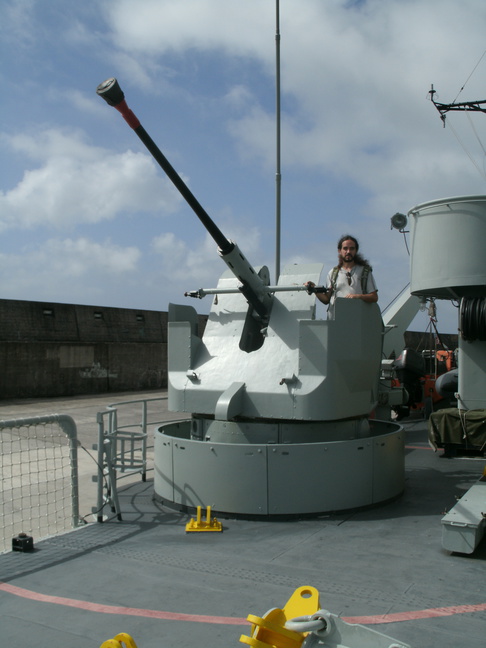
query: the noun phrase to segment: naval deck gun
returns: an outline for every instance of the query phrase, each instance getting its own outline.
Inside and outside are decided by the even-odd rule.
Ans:
[[[117,81],[113,77],[98,86],[97,93],[120,112],[192,208],[219,247],[217,251],[228,267],[215,289],[200,289],[185,294],[196,297],[214,295],[203,338],[197,335],[197,312],[191,305],[169,305],[168,364],[169,411],[191,413],[191,419],[164,424],[155,431],[155,495],[163,501],[188,509],[209,505],[217,513],[246,516],[301,515],[356,508],[384,502],[400,495],[404,486],[404,443],[401,425],[372,418],[378,403],[383,336],[383,324],[378,306],[357,300],[337,300],[334,320],[316,320],[315,296],[307,294],[306,281],[318,284],[323,264],[290,265],[284,269],[275,287],[271,285],[267,267],[253,268],[236,244],[224,236],[129,109]]]

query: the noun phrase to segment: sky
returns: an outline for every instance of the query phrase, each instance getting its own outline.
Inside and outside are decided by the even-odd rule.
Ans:
[[[217,254],[216,244],[118,112],[96,95],[96,86],[111,76],[118,79],[130,108],[225,236],[235,241],[254,266],[267,265],[275,283],[276,217],[276,1],[265,0],[0,0],[0,83],[0,298],[167,311],[168,303],[189,303],[204,313],[210,309],[210,296],[200,301],[184,297],[184,291],[214,287],[226,267]],[[386,307],[409,281],[408,237],[391,228],[390,217],[427,201],[453,196],[486,193],[485,168],[486,114],[449,112],[445,128],[428,94],[433,83],[438,102],[486,100],[486,2],[480,0],[280,0],[281,156],[281,269],[292,263],[324,263],[325,273],[337,262],[336,242],[347,231],[358,237],[362,254],[370,260],[378,286],[380,307]],[[437,301],[437,329],[444,334],[457,332],[457,307],[446,300]],[[431,326],[427,313],[419,313],[409,328],[424,332]]]

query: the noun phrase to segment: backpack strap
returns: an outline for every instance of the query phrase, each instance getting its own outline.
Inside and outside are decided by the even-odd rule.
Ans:
[[[339,266],[335,266],[332,270],[330,281],[331,282],[331,286],[333,293],[336,293],[336,287],[337,279],[339,272]]]
[[[371,266],[367,265],[364,265],[362,274],[361,279],[361,284],[362,294],[366,294],[368,276],[372,270]]]

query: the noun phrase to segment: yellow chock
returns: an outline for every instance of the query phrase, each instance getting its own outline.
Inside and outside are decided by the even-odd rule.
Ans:
[[[240,642],[256,648],[300,648],[307,634],[289,630],[284,627],[286,622],[297,617],[312,615],[320,609],[319,593],[313,586],[304,586],[295,590],[283,609],[273,608],[261,618],[251,615],[246,618],[252,625],[250,637],[241,634]]]
[[[185,530],[187,532],[206,532],[211,531],[222,532],[223,530],[222,524],[215,518],[211,518],[211,507],[209,506],[206,507],[206,519],[204,522],[201,518],[201,511],[202,507],[198,505],[197,510],[197,515],[196,519],[192,518],[186,525]]]
[[[99,648],[138,648],[133,638],[129,635],[125,633],[118,633],[115,637],[104,642]]]

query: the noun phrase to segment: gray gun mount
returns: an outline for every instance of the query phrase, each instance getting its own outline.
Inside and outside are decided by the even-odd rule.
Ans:
[[[319,283],[322,264],[290,265],[282,273],[276,286],[271,286],[267,267],[253,268],[233,241],[228,240],[213,222],[125,104],[124,96],[114,78],[98,86],[97,92],[125,118],[195,212],[217,244],[219,253],[228,267],[215,289],[193,291],[190,296],[214,295],[203,338],[197,336],[197,311],[189,305],[169,305],[168,368],[169,410],[192,414],[190,419],[164,424],[154,432],[155,496],[179,507],[211,506],[214,511],[244,516],[301,515],[368,506],[399,496],[404,487],[404,447],[401,426],[387,421],[370,420],[379,400],[379,384],[383,337],[383,324],[378,306],[353,299],[337,299],[334,320],[315,319],[316,297],[306,293],[306,282]]]
[[[190,413],[191,419],[164,424],[155,431],[155,495],[161,500],[189,510],[206,504],[219,513],[243,516],[299,516],[364,507],[393,499],[402,493],[404,486],[404,436],[400,424],[369,418],[379,399],[379,383],[383,326],[378,306],[353,299],[337,300],[334,320],[315,319],[315,299],[298,290],[273,294],[273,305],[262,346],[249,353],[240,347],[245,334],[247,311],[243,296],[231,291],[216,294],[202,338],[197,335],[197,312],[190,306],[171,305],[169,311],[168,366],[169,410]],[[322,265],[287,266],[280,278],[280,283],[301,285],[304,280],[318,281]],[[217,283],[221,291],[235,286],[236,280],[227,270]]]
[[[214,428],[215,421],[244,421],[248,424],[260,420],[288,423],[284,436],[288,437],[290,427],[295,430],[297,437],[316,438],[318,426],[322,430],[323,422],[347,420],[345,436],[357,427],[368,429],[367,417],[377,404],[383,327],[378,306],[357,300],[337,300],[335,320],[315,320],[315,299],[297,288],[307,280],[318,281],[322,268],[321,264],[288,265],[280,276],[279,285],[295,285],[296,291],[275,292],[269,321],[263,334],[264,343],[248,354],[249,342],[241,343],[248,338],[248,319],[245,301],[237,292],[222,292],[214,299],[202,339],[196,335],[197,313],[191,306],[169,305],[169,408],[173,411],[183,411],[211,417],[211,423],[204,417],[204,437],[208,426]],[[237,282],[230,272],[225,272],[217,285],[221,290],[234,288]],[[291,426],[290,421],[319,422],[308,426]],[[269,440],[267,430],[262,438]]]

